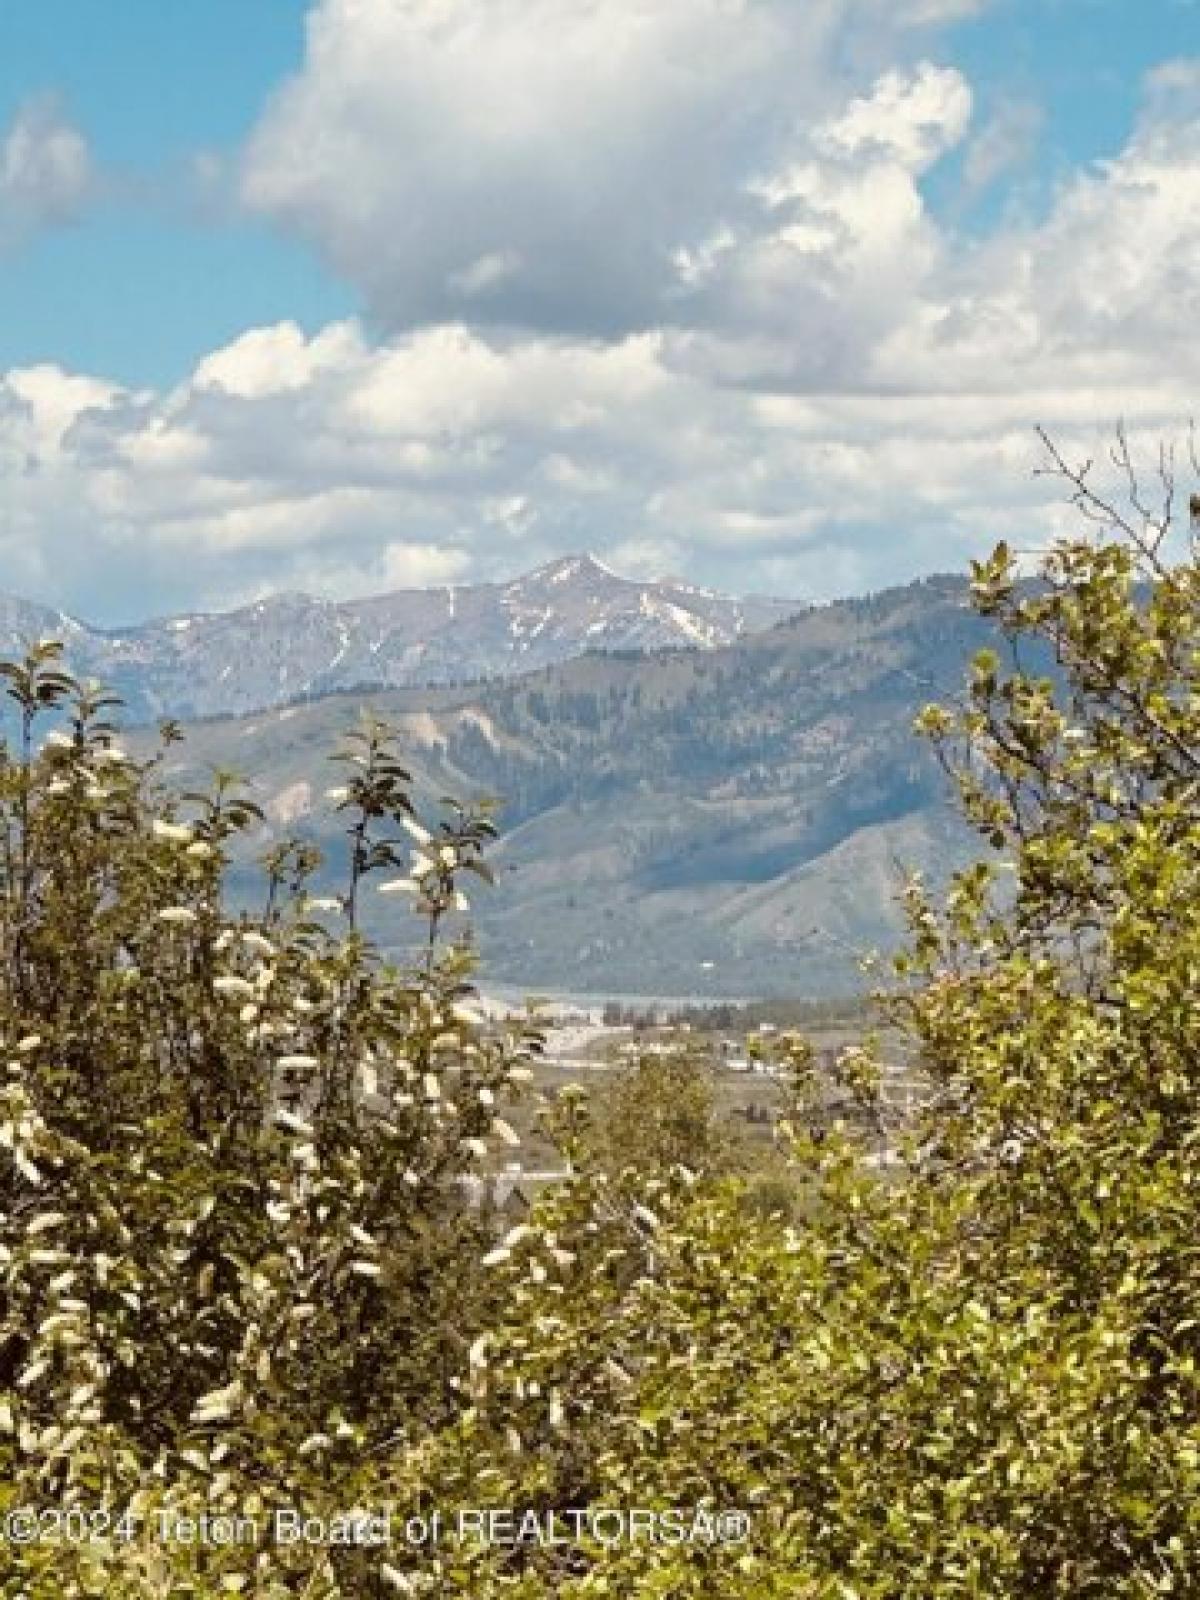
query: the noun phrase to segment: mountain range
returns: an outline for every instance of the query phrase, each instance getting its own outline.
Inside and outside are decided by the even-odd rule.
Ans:
[[[910,727],[920,705],[958,692],[969,656],[992,638],[990,627],[971,610],[964,580],[933,578],[878,594],[805,610],[753,632],[743,611],[740,636],[705,649],[587,654],[511,677],[472,684],[345,691],[189,725],[185,743],[169,751],[169,777],[186,789],[219,764],[245,773],[268,819],[235,866],[231,889],[247,902],[258,893],[248,857],[293,832],[315,838],[328,855],[321,887],[344,882],[346,836],[325,790],[342,780],[327,759],[365,705],[393,722],[422,807],[435,810],[440,795],[499,797],[502,837],[494,853],[497,887],[470,891],[485,979],[527,990],[684,996],[828,995],[861,989],[860,956],[895,944],[900,924],[895,899],[905,867],[937,880],[979,848],[950,808],[945,779]],[[403,895],[378,896],[366,888],[367,930],[398,955],[416,946],[420,930]],[[530,612],[542,615],[555,573],[542,569]],[[560,591],[570,593],[579,575],[561,567]],[[723,611],[712,628],[738,625]]]
[[[0,594],[0,656],[18,655],[28,640],[49,635],[65,639],[75,671],[99,678],[122,695],[130,718],[195,717],[251,711],[366,683],[389,686],[432,685],[502,677],[561,662],[590,650],[651,650],[681,646],[711,649],[768,626],[799,610],[799,602],[756,597],[740,599],[669,578],[642,582],[617,575],[589,554],[560,559],[507,583],[401,590],[357,600],[337,602],[284,592],[232,611],[190,613],[114,629],[97,628],[57,610]]]

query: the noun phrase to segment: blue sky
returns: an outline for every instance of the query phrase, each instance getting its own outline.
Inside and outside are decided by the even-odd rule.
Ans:
[[[52,95],[84,132],[107,176],[103,198],[69,229],[43,233],[21,251],[0,255],[0,292],[11,313],[0,319],[0,366],[52,359],[134,383],[173,383],[205,352],[253,325],[289,316],[312,328],[358,307],[355,291],[327,274],[312,254],[259,223],[211,213],[191,178],[192,164],[201,153],[232,154],[251,129],[273,87],[302,63],[305,0],[206,0],[201,4],[165,4],[160,0],[123,0],[112,6],[89,0],[9,0],[0,11],[0,128],[8,125],[32,95]]]
[[[1200,7],[1195,0],[1009,0],[946,32],[945,57],[959,67],[977,88],[983,115],[1009,100],[1034,104],[1043,120],[1028,168],[1015,185],[1044,208],[1054,186],[1080,167],[1118,154],[1128,137],[1138,111],[1145,74],[1165,60],[1187,57],[1200,49]],[[949,160],[929,189],[938,203],[952,204],[962,161]],[[986,220],[995,220],[1010,185],[996,184],[981,209]]]
[[[818,598],[955,565],[1001,534],[1035,544],[1064,524],[1049,487],[1031,484],[1035,422],[1089,454],[1120,415],[1146,447],[1183,424],[1195,385],[1200,263],[1200,10],[1194,0],[743,0],[269,0],[4,1],[0,22],[0,547],[9,587],[101,619],[245,600],[279,587],[335,594],[512,572],[585,543],[628,571],[682,570],[703,581]]]

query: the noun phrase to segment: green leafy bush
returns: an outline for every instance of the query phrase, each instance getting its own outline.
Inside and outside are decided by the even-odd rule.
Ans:
[[[344,901],[312,900],[303,887],[316,859],[299,840],[270,852],[263,916],[229,918],[221,901],[227,842],[260,816],[229,774],[217,774],[211,792],[175,798],[160,782],[161,755],[138,764],[117,744],[108,700],[61,671],[59,646],[46,642],[3,672],[21,718],[19,748],[0,764],[0,872],[4,876],[0,1027],[4,1061],[0,1103],[0,1497],[7,1505],[220,1514],[327,1502],[330,1482],[369,1454],[416,1440],[457,1412],[456,1377],[490,1299],[479,1264],[489,1238],[459,1183],[513,1136],[498,1111],[537,1036],[485,1027],[471,997],[469,952],[440,939],[461,872],[488,873],[481,853],[494,830],[487,819],[452,809],[435,829],[416,822],[386,728],[368,719],[339,755],[350,777],[332,796],[347,814],[351,871]],[[271,1552],[172,1551],[101,1541],[0,1554],[14,1565],[14,1595],[42,1571],[48,1593],[173,1593],[164,1574],[175,1555],[197,1582],[242,1575],[244,1593],[290,1593],[287,1558]],[[401,866],[401,845],[413,846],[410,873],[378,887],[410,894],[429,926],[426,961],[414,972],[389,967],[355,928],[356,903],[369,874]],[[33,748],[45,712],[58,724]]]

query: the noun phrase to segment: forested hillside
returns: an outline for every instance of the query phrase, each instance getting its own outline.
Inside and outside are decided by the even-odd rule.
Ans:
[[[170,770],[188,783],[209,763],[234,767],[249,777],[266,814],[260,846],[302,817],[339,861],[325,757],[333,736],[367,704],[394,721],[422,793],[496,796],[502,839],[495,858],[504,889],[474,906],[482,952],[496,980],[570,989],[689,994],[825,993],[859,986],[858,956],[898,937],[900,861],[942,876],[962,855],[967,837],[951,816],[943,775],[911,735],[912,720],[924,701],[952,690],[989,628],[969,610],[965,583],[948,577],[808,611],[777,627],[713,651],[590,656],[513,681],[457,690],[349,693],[254,716],[193,725]],[[402,907],[373,907],[369,923],[388,944],[410,937]]]

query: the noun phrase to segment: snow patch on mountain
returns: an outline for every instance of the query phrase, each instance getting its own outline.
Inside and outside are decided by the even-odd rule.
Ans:
[[[294,591],[269,595],[230,612],[192,612],[107,632],[17,597],[0,596],[0,652],[19,656],[28,637],[63,637],[72,669],[110,684],[123,697],[128,718],[197,717],[268,710],[290,700],[363,687],[444,685],[503,677],[555,665],[592,649],[635,650],[717,647],[782,620],[800,608],[784,600],[740,599],[672,581],[641,581],[620,576],[590,553],[554,560],[507,583],[441,586],[427,590],[403,590],[342,602],[325,601]]]

